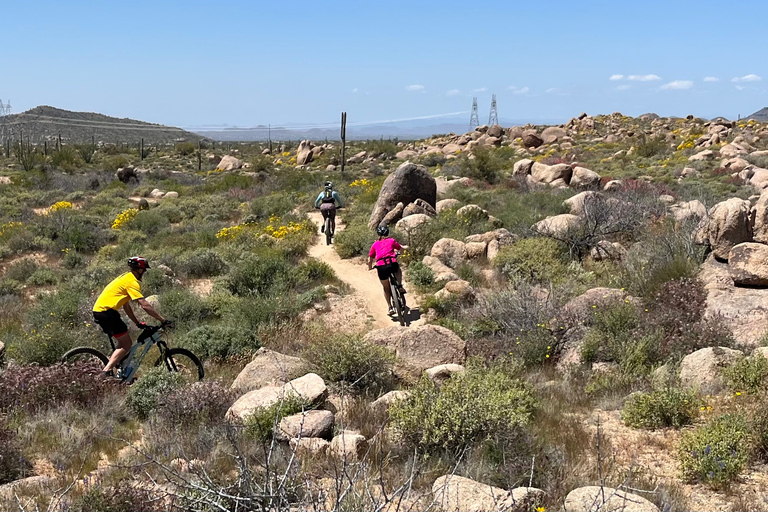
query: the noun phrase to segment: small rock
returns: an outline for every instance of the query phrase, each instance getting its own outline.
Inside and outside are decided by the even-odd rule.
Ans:
[[[406,399],[410,395],[410,391],[396,390],[387,393],[371,403],[370,407],[374,414],[383,414],[387,412],[392,404],[397,401]]]
[[[275,432],[275,439],[283,441],[287,441],[294,438],[323,438],[330,437],[333,429],[334,421],[334,414],[326,410],[311,410],[285,417],[280,422]]]
[[[659,512],[658,507],[648,500],[638,495],[607,487],[593,486],[588,486],[575,489],[566,496],[564,510],[570,512]]]
[[[366,438],[357,432],[345,430],[332,439],[328,449],[328,453],[336,458],[345,460],[349,462],[356,462],[365,456],[366,447]]]
[[[325,454],[330,443],[327,440],[319,438],[309,438],[303,437],[298,439],[294,438],[289,440],[289,445],[291,449],[296,451],[297,455],[306,456],[320,456]]]
[[[456,199],[444,199],[437,202],[435,209],[438,216],[441,212],[453,209],[459,209],[461,206],[461,202]]]
[[[440,385],[447,380],[448,380],[455,374],[465,372],[465,368],[463,365],[455,364],[443,364],[430,368],[425,371],[426,374],[435,384]]]

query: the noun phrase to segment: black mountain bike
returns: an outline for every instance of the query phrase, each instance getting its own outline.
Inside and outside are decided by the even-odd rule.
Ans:
[[[327,245],[331,245],[333,236],[335,235],[335,230],[332,230],[331,227],[333,225],[329,214],[324,221],[324,226],[323,231],[325,235],[326,243]],[[337,207],[336,210],[342,209],[342,207]]]
[[[125,383],[131,383],[142,361],[151,348],[156,345],[160,352],[160,356],[154,363],[155,368],[162,365],[170,372],[179,372],[189,381],[203,380],[204,372],[202,363],[191,351],[181,348],[170,348],[160,335],[165,325],[145,326],[136,342],[131,348],[129,352],[120,362],[116,368],[116,377]],[[70,362],[78,360],[89,360],[98,359],[104,366],[109,361],[109,357],[95,348],[83,346],[71,349],[62,356],[62,362]],[[110,345],[113,352],[116,347],[112,336],[108,335]]]
[[[404,295],[401,293],[397,278],[394,273],[390,272],[389,278],[390,296],[390,305],[395,312],[398,320],[401,326],[405,326],[407,322],[405,316],[408,310]],[[395,260],[390,257],[382,258],[378,261],[384,261],[384,264],[392,264]]]

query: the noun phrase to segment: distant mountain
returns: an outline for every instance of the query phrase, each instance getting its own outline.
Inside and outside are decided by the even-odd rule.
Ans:
[[[18,138],[21,133],[33,143],[56,139],[59,135],[64,142],[77,143],[90,142],[94,137],[97,142],[132,143],[138,142],[143,138],[148,143],[163,143],[183,140],[198,141],[202,136],[178,128],[128,119],[120,119],[96,113],[74,112],[47,106],[39,106],[25,112],[0,118],[0,134],[5,130],[14,138]]]
[[[765,107],[760,110],[752,114],[745,119],[749,120],[752,119],[756,121],[763,122],[768,122],[768,107]]]
[[[469,131],[469,114],[465,116],[449,116],[439,119],[432,118],[370,123],[350,123],[347,127],[346,135],[348,140],[384,139],[395,138],[403,140],[414,140],[427,138],[437,134],[455,133],[462,134]],[[339,127],[326,125],[297,127],[293,126],[269,127],[262,125],[252,127],[191,127],[187,129],[207,138],[225,141],[258,141],[271,139],[275,141],[288,140],[336,140],[340,138]],[[537,124],[561,124],[563,120],[546,119],[532,120],[516,120],[500,119],[500,125],[505,126],[523,125],[530,122]]]

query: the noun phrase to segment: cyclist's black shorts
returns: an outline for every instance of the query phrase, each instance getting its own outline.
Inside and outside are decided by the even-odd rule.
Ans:
[[[101,327],[106,334],[115,337],[122,336],[128,332],[128,327],[122,319],[119,312],[113,309],[108,309],[107,311],[101,312],[93,312],[94,321]]]
[[[384,281],[389,279],[390,275],[395,274],[400,270],[399,265],[396,261],[392,263],[379,266],[376,267],[377,272],[380,280]]]

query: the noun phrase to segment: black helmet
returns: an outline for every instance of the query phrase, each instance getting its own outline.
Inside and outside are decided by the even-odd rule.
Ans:
[[[333,189],[333,183],[330,181],[326,181],[324,187],[325,185],[325,189],[329,189],[327,190]]]
[[[389,233],[389,227],[385,225],[383,226],[378,226],[376,230],[376,232],[378,236],[387,236]]]
[[[128,259],[128,266],[133,269],[149,269],[150,265],[146,259],[142,257],[132,257]]]

